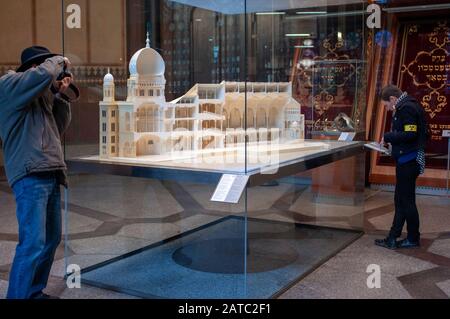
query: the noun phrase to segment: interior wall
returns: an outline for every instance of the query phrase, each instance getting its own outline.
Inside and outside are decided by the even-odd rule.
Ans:
[[[81,9],[81,29],[71,29],[65,26],[65,45],[64,50],[71,59],[74,65],[123,65],[126,58],[125,23],[125,0],[73,0],[64,2],[65,10],[68,4],[78,4]],[[23,49],[32,45],[40,45],[48,47],[53,52],[63,52],[62,23],[62,0],[16,0],[14,1],[3,1],[0,13],[0,28],[2,32],[2,42],[9,44],[0,46],[0,65],[18,65],[20,61],[20,54]],[[64,20],[68,18],[70,13],[65,12]]]

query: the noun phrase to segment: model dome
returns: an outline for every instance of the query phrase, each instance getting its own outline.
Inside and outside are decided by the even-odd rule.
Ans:
[[[105,85],[106,84],[110,84],[114,83],[114,78],[112,74],[111,74],[109,69],[108,68],[108,72],[105,76],[103,81]]]
[[[136,52],[133,56],[130,61],[129,68],[131,75],[150,76],[159,76],[164,75],[165,69],[165,64],[163,59],[159,53],[155,50],[151,48],[147,47]]]

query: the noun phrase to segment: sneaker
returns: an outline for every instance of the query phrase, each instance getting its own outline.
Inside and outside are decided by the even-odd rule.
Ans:
[[[42,292],[40,293],[39,293],[31,297],[31,299],[60,299],[59,297],[46,294]]]
[[[401,240],[397,242],[397,247],[400,248],[419,248],[420,246],[420,240],[418,241],[413,242],[406,238],[406,239]]]
[[[380,239],[376,239],[375,241],[375,245],[390,249],[396,249],[397,247],[397,243],[395,239],[394,238],[386,237],[388,238]]]

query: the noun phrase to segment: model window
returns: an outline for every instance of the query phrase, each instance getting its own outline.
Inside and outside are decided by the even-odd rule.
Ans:
[[[153,140],[149,140],[148,143],[148,145],[153,145],[154,144]]]
[[[125,115],[125,120],[126,130],[128,133],[131,129],[131,125],[130,120],[131,122],[131,117],[129,112],[128,111]]]
[[[107,115],[107,113],[104,109],[102,112],[102,117],[106,117]]]
[[[115,153],[115,146],[112,146],[111,149],[111,153]]]
[[[106,145],[105,147],[104,145],[102,149],[103,151],[103,155],[106,155],[107,151]]]
[[[104,136],[102,137],[102,141],[105,145],[107,143],[107,139],[106,136]]]
[[[157,96],[160,96],[160,90],[158,88],[157,92]]]
[[[153,96],[153,90],[150,90],[150,96]]]
[[[111,136],[111,143],[115,143],[115,136]]]
[[[112,123],[111,126],[111,131],[114,132],[115,130],[115,123]]]
[[[145,90],[140,90],[140,96],[145,96]]]
[[[107,128],[106,123],[104,123],[103,122],[102,127],[103,132],[106,132]]]
[[[115,111],[112,111],[111,113],[111,117],[113,117],[114,119],[115,115]]]

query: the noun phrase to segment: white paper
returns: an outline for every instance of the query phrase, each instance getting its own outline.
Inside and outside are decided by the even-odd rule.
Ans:
[[[244,189],[248,182],[249,176],[245,175],[238,175],[224,174],[219,182],[213,195],[210,201],[233,203],[238,203]]]
[[[371,142],[366,144],[365,145],[365,146],[373,150],[384,153],[388,155],[392,154],[388,148],[386,148],[379,143],[375,142]]]
[[[346,141],[348,142],[353,141],[354,137],[355,137],[356,133],[352,132],[343,132],[340,134],[339,141]]]
[[[442,132],[442,136],[445,137],[450,137],[450,130],[443,130]]]

